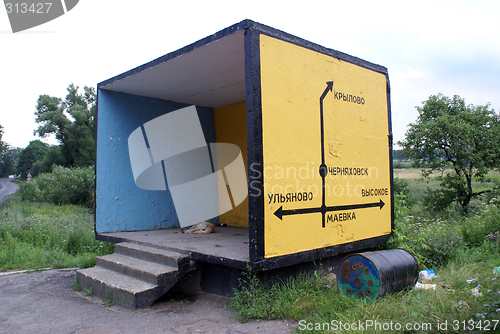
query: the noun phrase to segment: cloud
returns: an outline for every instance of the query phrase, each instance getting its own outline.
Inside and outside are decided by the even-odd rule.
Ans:
[[[396,72],[392,74],[390,78],[392,83],[396,83],[400,85],[403,85],[421,79],[426,79],[426,74],[419,70],[409,67],[408,67],[405,72]]]

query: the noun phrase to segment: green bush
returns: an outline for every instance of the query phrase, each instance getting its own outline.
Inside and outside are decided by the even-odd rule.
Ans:
[[[483,204],[478,212],[474,215],[467,217],[461,229],[464,241],[467,245],[476,247],[482,244],[487,236],[500,230],[500,210],[498,206],[491,204]]]
[[[94,203],[94,172],[93,167],[76,167],[68,168],[56,165],[51,173],[42,174],[34,178],[29,182],[23,183],[20,188],[20,192],[22,199],[26,201],[42,203],[42,202],[51,203],[57,205],[64,205],[68,204],[81,205],[89,207],[93,207]]]
[[[457,254],[459,250],[463,248],[463,241],[459,234],[455,232],[450,228],[439,223],[438,223],[428,229],[424,235],[425,240],[425,244],[417,245],[416,252],[425,259],[424,264],[427,267],[434,267],[446,264]]]
[[[398,178],[394,178],[393,182],[395,195],[396,194],[402,194],[406,196],[409,196],[409,183],[407,180]]]
[[[426,268],[431,268],[445,264],[456,255],[459,250],[465,247],[464,241],[459,227],[466,224],[461,221],[455,221],[450,224],[449,221],[438,218],[431,219],[420,216],[413,216],[406,199],[406,196],[400,193],[395,195],[394,204],[395,218],[394,225],[393,238],[381,249],[401,248],[405,249],[412,253],[418,261],[421,267]],[[482,237],[483,242],[486,234]]]
[[[393,168],[396,169],[400,169],[405,168],[405,166],[402,162],[398,160],[394,160],[393,163]]]
[[[454,200],[455,194],[454,190],[446,189],[447,188],[433,189],[428,188],[422,200],[424,205],[429,211],[433,213],[437,213],[442,211],[449,207]]]
[[[498,189],[493,189],[489,192],[484,193],[482,197],[482,200],[486,203],[493,204],[497,206],[498,207],[500,207],[500,189],[496,188]],[[499,182],[497,180],[496,182],[496,186],[500,186]]]
[[[488,242],[493,248],[498,242],[496,231],[500,231],[500,208],[496,205],[494,197],[489,203],[475,203],[473,208],[466,215],[458,208],[448,208],[437,214],[426,214],[415,211],[415,207],[410,206],[405,195],[397,192],[394,199],[394,210],[395,216],[393,236],[381,249],[404,248],[414,254],[421,266],[434,268],[448,263],[461,249],[478,247]]]

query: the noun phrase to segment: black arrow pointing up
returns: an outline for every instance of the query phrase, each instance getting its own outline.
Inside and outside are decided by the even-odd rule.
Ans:
[[[328,92],[332,92],[333,88],[333,81],[328,81],[330,82],[326,82],[327,86],[322,94],[320,98],[320,118],[321,138],[321,144],[322,166],[324,166],[325,164],[324,143],[324,128],[323,105],[323,101],[328,93]]]
[[[321,212],[323,215],[327,212],[340,211],[359,209],[376,207],[383,208],[385,204],[381,199],[379,202],[360,204],[345,205],[324,207],[310,208],[297,209],[283,210],[282,206],[275,211],[274,215],[278,217],[281,221],[283,216],[290,215],[304,214],[313,213],[317,213]]]
[[[319,173],[322,179],[322,208],[326,207],[325,206],[325,180],[327,173],[327,167],[325,163],[324,136],[324,117],[323,102],[325,98],[328,93],[333,91],[333,81],[328,81],[330,82],[326,82],[327,86],[324,91],[320,97],[320,118],[321,140],[321,164],[319,169]],[[325,227],[325,213],[323,209],[322,212],[322,227]]]

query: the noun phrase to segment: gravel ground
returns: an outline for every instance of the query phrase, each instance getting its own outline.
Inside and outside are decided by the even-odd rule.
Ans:
[[[252,321],[242,324],[232,317],[232,313],[222,306],[228,302],[227,298],[207,294],[185,295],[180,298],[160,300],[147,310],[133,310],[121,308],[117,306],[105,307],[101,305],[100,300],[85,296],[71,289],[71,283],[75,281],[76,268],[68,269],[51,270],[28,273],[0,273],[0,333],[101,333],[105,334],[132,333],[234,333],[289,333],[297,325],[292,321]]]

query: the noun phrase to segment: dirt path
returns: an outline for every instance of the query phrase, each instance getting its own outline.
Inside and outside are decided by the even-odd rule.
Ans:
[[[292,321],[252,321],[242,324],[232,317],[232,313],[222,307],[229,299],[206,294],[201,294],[175,301],[164,300],[157,303],[147,310],[135,310],[124,309],[117,306],[103,307],[97,299],[83,297],[81,293],[72,291],[71,284],[75,280],[76,269],[62,269],[31,273],[12,274],[0,276],[0,333],[74,333],[81,334],[96,333],[111,334],[134,333],[218,333],[238,334],[249,333],[289,333],[295,325]]]

